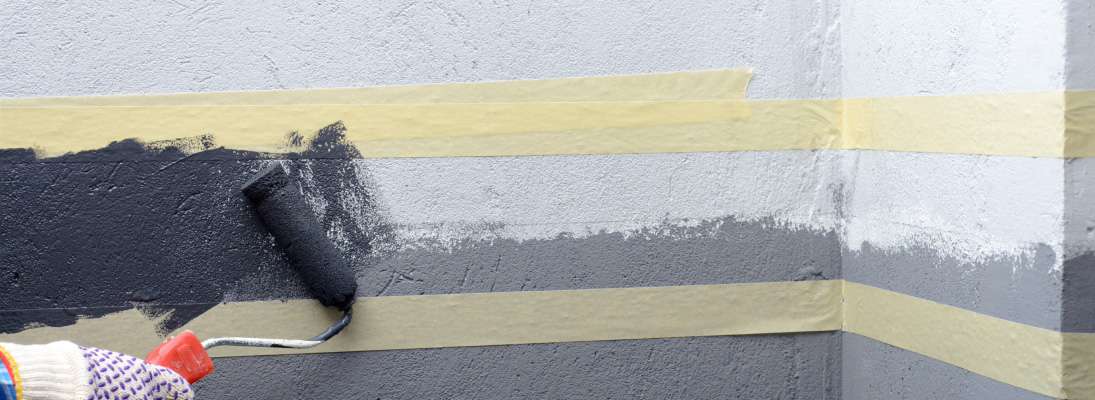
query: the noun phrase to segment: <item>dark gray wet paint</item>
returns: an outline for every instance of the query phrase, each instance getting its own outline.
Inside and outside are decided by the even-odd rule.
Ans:
[[[337,183],[326,187],[305,188],[307,195],[328,199],[329,208],[322,221],[325,225],[342,223],[344,237],[356,244],[352,257],[368,254],[371,240],[385,237],[387,229],[378,222],[366,233],[350,222],[337,199],[340,191],[349,189],[368,196],[348,159],[358,153],[343,140],[341,124],[334,124],[318,132],[306,148],[298,152],[272,155],[213,148],[189,155],[171,146],[157,150],[131,140],[116,142],[102,149],[40,160],[28,160],[26,151],[6,151],[0,157],[0,237],[0,281],[5,283],[5,295],[0,297],[0,329],[9,333],[32,322],[54,326],[73,324],[76,315],[98,316],[121,307],[140,305],[155,313],[157,309],[181,309],[168,319],[165,329],[172,330],[196,315],[195,308],[201,310],[224,300],[225,291],[240,288],[240,282],[264,281],[295,298],[310,297],[239,189],[245,181],[274,158],[286,159],[291,174],[300,175],[305,164],[313,181]],[[374,204],[366,198],[359,202],[367,209]],[[54,309],[36,314],[19,310]],[[250,290],[261,294],[266,288],[256,287]]]
[[[1087,252],[1078,256],[1065,260],[1062,269],[1062,311],[1061,315],[1062,331],[1069,332],[1095,333],[1095,253]]]

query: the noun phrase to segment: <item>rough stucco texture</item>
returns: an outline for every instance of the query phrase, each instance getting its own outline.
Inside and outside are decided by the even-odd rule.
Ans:
[[[1053,398],[1009,385],[930,358],[851,333],[844,333],[842,350],[843,392],[842,399],[849,400],[892,399],[921,399],[925,400],[948,399],[986,399],[1041,400]]]
[[[1091,18],[1095,13],[1095,2],[1074,0],[1067,2],[1066,85],[1067,89],[1095,89],[1095,24]]]
[[[1065,167],[1069,179],[1062,188],[1060,161],[1007,157],[799,151],[697,155],[649,155],[343,162],[314,160],[316,153],[285,155],[331,237],[353,261],[363,296],[738,282],[841,277],[1050,329],[1093,330],[1085,303],[1091,280],[1086,164]],[[749,98],[809,98],[972,93],[1092,88],[1090,6],[1078,1],[941,3],[923,0],[786,2],[751,0],[724,2],[425,2],[256,4],[181,0],[148,4],[9,1],[0,12],[0,97],[329,87],[581,76],[753,66]],[[0,300],[0,330],[17,330],[29,322],[67,324],[79,313],[95,315],[138,304],[176,310],[169,328],[218,301],[308,297],[237,192],[239,183],[270,161],[225,151],[180,162],[181,153],[152,154],[122,144],[107,151],[52,163],[28,163],[29,153],[8,153],[11,163],[0,164],[0,251],[5,266],[0,279],[16,288]],[[294,397],[471,397],[834,398],[877,398],[1035,398],[1040,397],[921,356],[850,334],[823,333],[556,344],[224,359],[198,389],[205,398]]]
[[[1069,332],[1082,332],[1095,333],[1095,293],[1092,289],[1095,285],[1095,249],[1091,248],[1095,240],[1095,201],[1091,198],[1095,192],[1095,159],[1073,159],[1065,161],[1065,180],[1066,190],[1064,198],[1064,251],[1066,255],[1062,270],[1062,330]]]
[[[196,387],[198,393],[209,398],[247,398],[252,393],[275,393],[286,398],[358,399],[367,398],[448,398],[477,399],[516,398],[609,398],[698,399],[729,398],[754,399],[837,399],[840,395],[840,332],[825,332],[808,334],[678,338],[608,342],[565,343],[330,354],[322,357],[308,356],[248,357],[217,360],[217,370]],[[255,376],[263,379],[238,380],[242,376]]]
[[[8,1],[0,15],[0,38],[6,51],[0,59],[0,96],[29,96],[271,89],[543,78],[751,66],[766,72],[753,80],[751,93],[764,98],[838,97],[839,32],[836,3],[794,3],[758,0],[723,2],[650,2],[522,1],[500,4],[492,1],[422,2],[404,0],[355,3],[299,2],[271,3],[178,1],[135,4],[111,1],[75,2]]]
[[[946,2],[923,0],[874,1],[866,0],[845,0],[841,2],[842,79],[843,97],[892,96],[1056,90],[1065,88],[1065,2],[1058,0],[1032,2],[1023,0]]]
[[[70,324],[77,314],[95,315],[138,304],[175,312],[165,329],[177,327],[198,312],[221,301],[308,298],[238,189],[253,173],[273,161],[251,153],[214,149],[187,156],[174,149],[150,150],[128,141],[99,150],[39,161],[27,160],[26,152],[8,152],[1,165],[3,276],[16,291],[3,299],[4,330],[17,330],[29,323]],[[835,232],[802,228],[772,220],[740,221],[731,216],[682,221],[682,215],[638,228],[569,233],[543,238],[469,235],[460,241],[440,243],[430,236],[403,235],[430,229],[434,225],[396,224],[387,218],[401,213],[380,199],[371,166],[384,165],[390,176],[413,176],[419,162],[365,162],[335,158],[351,155],[354,149],[341,143],[338,124],[322,131],[301,152],[280,154],[334,242],[344,247],[356,270],[360,295],[378,296],[829,279],[839,277],[840,245]],[[549,394],[611,397],[643,392],[654,397],[703,398],[732,396],[834,398],[839,394],[839,333],[696,338],[407,351],[218,359],[216,375],[197,388],[206,398],[241,398],[289,393],[337,398],[386,397],[537,397]],[[527,162],[548,162],[552,159],[495,158],[480,173],[468,167],[464,179],[484,179],[530,170]],[[676,174],[646,180],[652,184],[698,174],[690,156],[671,156]],[[411,202],[471,200],[456,191],[410,196]],[[382,186],[387,197],[408,200],[403,184]],[[470,224],[469,233],[484,229],[506,230],[506,223]],[[608,165],[625,166],[613,158],[631,159],[636,155],[602,156]],[[556,185],[579,184],[583,179],[550,179]],[[552,221],[545,209],[537,211],[540,219]],[[627,168],[609,168],[607,172],[626,174]],[[756,154],[726,153],[747,159]]]
[[[1045,273],[1045,269],[1055,264],[1055,253],[1046,245],[1031,254],[1008,258],[997,258],[976,262],[962,262],[927,248],[911,248],[900,251],[881,251],[868,246],[857,252],[846,251],[842,264],[843,277],[849,281],[906,294],[1008,320],[1052,330],[1061,330],[1061,311],[1060,274]]]
[[[105,149],[37,162],[0,164],[3,206],[0,277],[13,284],[13,291],[0,302],[4,310],[94,308],[80,312],[94,315],[141,303],[158,307],[211,305],[221,301],[309,298],[270,240],[239,188],[252,174],[271,162],[253,154],[215,149],[186,156],[170,148],[162,151],[144,150],[129,141]],[[701,207],[677,208],[677,203],[662,204],[649,213],[690,210],[695,221],[684,223],[689,214],[658,220],[631,217],[647,225],[592,231],[549,231],[549,236],[489,235],[494,231],[506,232],[510,221],[548,225],[559,220],[542,205],[525,220],[503,211],[504,220],[452,211],[445,219],[390,218],[401,213],[379,194],[396,199],[402,210],[433,209],[432,202],[482,204],[457,189],[420,192],[404,181],[378,187],[368,162],[309,158],[338,156],[355,150],[339,143],[337,130],[323,133],[304,151],[279,156],[296,160],[287,163],[329,234],[355,264],[360,295],[399,295],[752,282],[839,278],[840,248],[835,231],[801,228],[771,219],[737,220],[733,216],[705,217]],[[463,167],[463,179],[474,180],[540,170],[556,189],[543,194],[574,192],[568,183],[582,184],[583,179],[566,178],[570,171],[530,168],[549,159],[531,164],[493,157],[486,173]],[[53,312],[59,320],[46,320],[38,313],[31,321],[10,312],[2,329],[18,329],[30,322],[65,324],[73,322],[76,312]],[[647,187],[707,171],[688,168],[690,157],[672,156],[677,174],[660,178],[652,173],[643,180]],[[460,217],[471,218],[458,240],[442,242],[422,231],[438,232],[444,223],[459,225]],[[414,177],[418,162],[382,162],[388,175]],[[504,195],[504,186],[487,185],[505,203],[519,204],[528,191]],[[611,159],[638,156],[600,156],[615,174],[625,170]],[[621,204],[622,189],[601,199],[607,204]],[[185,314],[171,320],[167,329],[185,322]],[[585,217],[562,225],[605,219]],[[58,279],[80,285],[57,285]]]

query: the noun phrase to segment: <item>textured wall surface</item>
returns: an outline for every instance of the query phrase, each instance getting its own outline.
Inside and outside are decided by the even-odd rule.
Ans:
[[[1065,249],[1066,202],[1066,159],[864,151],[845,157],[846,192],[842,206],[846,235],[841,272],[846,279],[1046,329],[1059,330],[1070,325],[1063,321],[1069,297],[1062,300],[1063,266],[1074,265]],[[1065,18],[1069,5],[1062,1],[1023,2],[1019,1],[946,3],[913,0],[889,2],[843,1],[841,7],[843,55],[842,82],[845,97],[931,95],[1057,90],[1074,86],[1066,84],[1066,43],[1076,37],[1065,33],[1075,25]],[[844,334],[844,398],[1041,398],[1034,394],[1000,384],[946,364],[850,334]],[[1075,240],[1075,247],[1090,247],[1090,239]],[[1075,306],[1076,313],[1089,307]]]
[[[750,1],[701,3],[427,3],[399,1],[379,4],[259,4],[169,2],[141,5],[108,2],[77,4],[18,3],[0,13],[0,34],[8,51],[0,60],[0,96],[30,96],[330,87],[559,77],[751,66],[757,70],[747,95],[754,98],[811,98],[840,96],[838,4]],[[811,151],[336,161],[309,160],[322,154],[287,154],[329,236],[353,259],[362,295],[399,295],[719,283],[839,278],[840,247],[835,230],[837,206],[831,154]],[[3,178],[5,279],[18,281],[17,294],[5,297],[3,330],[20,329],[28,323],[68,324],[79,314],[98,315],[137,304],[173,311],[167,330],[220,301],[309,297],[269,243],[237,187],[268,161],[222,160],[239,156],[214,152],[175,163],[183,155],[116,148],[39,164],[5,164]],[[564,396],[686,398],[837,398],[840,391],[839,333],[557,344],[219,359],[216,372],[196,387],[204,398],[292,397],[373,398],[458,397],[475,398]],[[57,279],[83,283],[57,288]]]
[[[843,0],[841,4],[842,74],[843,96],[850,97],[1035,91],[1065,88],[1065,2],[1060,0],[1038,1],[1007,0],[1003,1],[978,0],[958,3],[909,0],[878,2],[862,0]]]
[[[393,159],[328,159],[355,153],[332,129],[301,152],[281,154],[332,239],[352,260],[362,296],[378,296],[675,285],[842,278],[1046,329],[1095,333],[1091,288],[1095,281],[1091,160],[850,150]],[[524,79],[752,66],[748,98],[820,98],[960,94],[1093,88],[1091,5],[1078,1],[940,3],[923,0],[782,2],[755,0],[723,2],[437,2],[391,1],[375,4],[189,2],[185,0],[147,4],[99,1],[80,4],[15,1],[0,9],[0,97],[305,88]],[[0,152],[0,280],[13,289],[0,298],[0,332],[16,331],[30,324],[66,325],[80,315],[99,315],[136,306],[171,314],[167,330],[222,301],[309,298],[237,189],[253,173],[271,162],[241,151],[213,150],[189,156],[170,149],[153,151],[125,141],[91,152],[35,162],[31,152]],[[461,397],[848,398],[1042,398],[945,363],[852,334],[830,333],[663,339],[216,359],[218,370],[196,387],[203,398],[294,397],[363,398]]]
[[[377,398],[687,398],[792,398],[815,399],[840,398],[840,382],[840,332],[826,332],[794,335],[764,335],[747,337],[706,337],[597,342],[520,345],[333,354],[328,356],[291,356],[231,358],[218,361],[216,373],[203,382],[199,393],[214,398],[234,398],[247,393],[277,393],[288,397],[344,399]],[[264,378],[239,382],[232,377],[253,375]],[[316,371],[331,371],[318,381]],[[353,369],[338,367],[353,364]]]
[[[99,1],[83,3],[20,1],[8,2],[0,18],[0,32],[6,51],[0,62],[0,95],[31,96],[276,89],[543,78],[751,66],[767,72],[753,81],[753,95],[766,98],[833,97],[840,95],[838,7],[835,2],[793,3],[756,0],[698,3],[634,2],[549,2],[523,1],[499,3],[489,1],[421,2],[402,0],[361,3],[285,3],[172,1],[149,3]]]
[[[869,399],[1013,399],[1018,400],[1051,398],[987,378],[943,362],[850,333],[844,333],[842,340],[844,347],[842,358],[844,362],[842,370],[845,376],[853,377],[854,382],[846,382],[843,387],[842,399],[850,400]]]
[[[1066,11],[1067,15],[1066,48],[1067,52],[1066,71],[1066,87],[1070,89],[1095,89],[1095,25],[1092,21],[1091,15],[1095,15],[1095,4],[1085,1],[1068,1]]]
[[[1064,219],[1064,245],[1062,250],[1065,255],[1062,270],[1062,331],[1095,333],[1095,307],[1090,306],[1095,303],[1095,291],[1090,290],[1095,284],[1095,217],[1095,202],[1092,198],[1092,188],[1095,188],[1095,160],[1088,158],[1067,160],[1064,165],[1065,172]]]

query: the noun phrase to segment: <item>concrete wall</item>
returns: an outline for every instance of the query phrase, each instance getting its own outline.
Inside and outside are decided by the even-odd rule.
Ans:
[[[83,3],[16,1],[8,4],[2,18],[7,54],[0,62],[0,92],[9,97],[30,96],[276,89],[543,78],[751,66],[767,72],[752,82],[754,96],[776,98],[839,96],[839,8],[835,1],[797,4],[771,1],[744,1],[699,3],[625,2],[494,2],[466,1],[453,4],[397,0],[362,4],[326,3],[320,4],[182,1],[147,4],[101,1]]]
[[[846,233],[842,267],[845,279],[1051,330],[1062,330],[1062,266],[1070,263],[1063,248],[1066,214],[1061,201],[1066,198],[1065,167],[1069,161],[1044,158],[864,151],[845,155],[846,192],[842,206]],[[936,95],[1056,90],[1066,88],[1066,1],[943,2],[910,1],[842,1],[842,81],[845,97]],[[934,360],[846,333],[844,344],[844,393],[846,398],[1043,398]]]
[[[1088,160],[848,150],[793,150],[670,154],[330,160],[315,152],[285,155],[336,243],[353,258],[362,296],[375,296],[672,285],[842,278],[1051,330],[1095,332],[1087,291],[1095,282]],[[0,12],[0,35],[7,50],[0,60],[0,97],[331,87],[560,77],[750,66],[754,72],[748,98],[823,98],[985,93],[1092,88],[1090,6],[1077,1],[939,3],[919,0],[783,2],[738,0],[705,4],[653,2],[490,3],[258,4],[165,2],[145,6],[106,1],[79,4],[17,3]],[[143,304],[177,310],[168,329],[218,302],[310,297],[284,267],[236,189],[268,160],[215,157],[170,166],[181,155],[118,147],[46,164],[1,164],[2,272],[16,291],[0,299],[0,330],[11,331],[31,323],[70,324],[74,307],[92,315]],[[831,333],[667,339],[217,359],[217,371],[197,386],[203,398],[322,396],[332,398],[495,397],[808,398],[1043,398],[927,357],[851,334]],[[85,283],[51,291],[57,279]]]
[[[581,76],[751,66],[757,71],[747,95],[753,98],[812,98],[840,96],[838,4],[755,1],[695,3],[631,2],[510,3],[464,2],[452,4],[399,1],[376,4],[257,4],[172,2],[142,5],[106,2],[75,4],[20,3],[6,8],[0,28],[7,52],[0,62],[0,95],[32,96],[329,87]],[[334,240],[354,258],[362,296],[700,284],[839,278],[836,189],[829,153],[810,151],[465,158],[337,161],[304,159],[293,163]],[[4,239],[5,275],[19,282],[15,296],[4,296],[9,330],[31,322],[70,324],[73,312],[40,310],[78,308],[93,315],[131,306],[136,298],[177,312],[168,329],[220,301],[309,297],[264,239],[256,220],[236,191],[242,181],[268,161],[194,161],[166,167],[177,155],[103,151],[89,158],[5,167],[4,232],[19,232]],[[840,394],[840,333],[792,334],[217,359],[217,371],[196,387],[202,398],[259,398],[289,394],[335,398],[516,397],[837,398]],[[46,291],[58,278],[86,283]]]
[[[1090,189],[1095,188],[1095,175],[1091,175],[1093,161],[1088,158],[1067,160],[1064,166],[1065,176],[1064,212],[1065,216],[1064,245],[1065,261],[1063,271],[1063,309],[1062,318],[1063,330],[1071,332],[1095,332],[1095,308],[1087,305],[1095,303],[1095,294],[1090,289],[1095,281],[1095,204],[1092,200]],[[1083,90],[1095,88],[1095,26],[1091,18],[1095,13],[1095,3],[1070,0],[1067,5],[1067,23],[1066,88]]]

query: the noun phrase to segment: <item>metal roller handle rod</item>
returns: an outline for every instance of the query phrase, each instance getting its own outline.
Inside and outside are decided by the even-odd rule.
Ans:
[[[304,340],[257,338],[233,337],[221,337],[208,339],[202,342],[203,348],[207,350],[213,347],[226,345],[231,346],[265,347],[280,348],[289,348],[304,349],[314,347],[324,342],[332,337],[348,325],[352,317],[352,308],[348,307],[342,317],[330,327],[318,335],[310,339]]]

